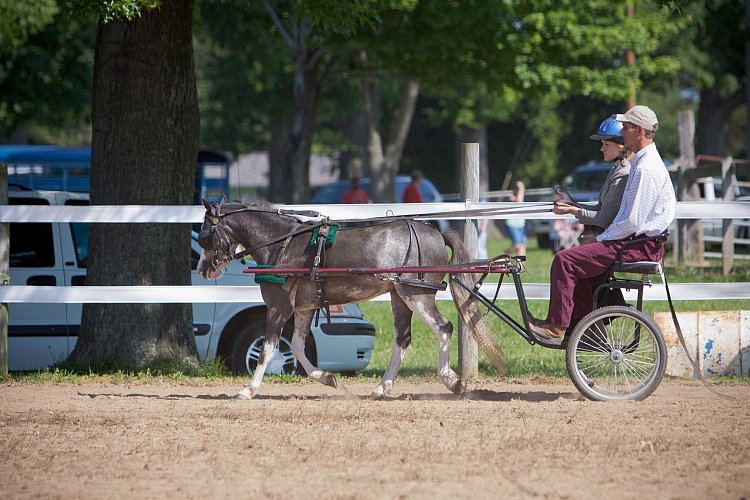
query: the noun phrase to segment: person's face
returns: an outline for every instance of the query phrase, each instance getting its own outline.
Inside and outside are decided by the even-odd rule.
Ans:
[[[638,147],[638,141],[641,127],[630,122],[623,122],[623,127],[619,134],[624,138],[625,146],[633,151],[637,151],[641,148]]]
[[[614,161],[619,158],[621,152],[620,145],[612,141],[602,140],[601,145],[600,151],[603,155],[604,161]]]

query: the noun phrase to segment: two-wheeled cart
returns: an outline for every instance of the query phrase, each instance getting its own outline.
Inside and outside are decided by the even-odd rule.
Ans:
[[[664,279],[662,264],[658,262],[628,262],[616,261],[612,267],[609,279],[594,291],[594,310],[566,332],[565,341],[560,345],[550,343],[536,336],[529,327],[529,315],[521,276],[526,257],[504,255],[493,259],[473,262],[459,267],[334,268],[321,267],[315,270],[304,268],[247,268],[248,273],[293,277],[310,276],[314,271],[319,277],[359,274],[392,275],[397,279],[402,274],[449,273],[451,278],[502,320],[530,344],[556,349],[565,349],[567,370],[576,388],[587,398],[600,401],[641,400],[649,396],[661,382],[667,363],[666,345],[661,332],[655,321],[642,311],[644,288],[651,286],[651,275],[658,274]],[[517,321],[497,305],[497,294],[491,299],[479,291],[483,282],[490,274],[499,274],[498,292],[505,275],[512,275],[523,323]],[[610,306],[598,307],[598,299],[606,290],[627,289],[638,290],[636,306]],[[480,278],[472,286],[461,279],[460,274],[481,274]],[[640,274],[640,278],[619,277],[624,273],[631,276]]]

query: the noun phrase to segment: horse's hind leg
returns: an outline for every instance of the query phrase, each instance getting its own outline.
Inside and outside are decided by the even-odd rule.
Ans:
[[[450,366],[450,346],[453,329],[452,323],[438,310],[434,295],[424,293],[414,294],[413,287],[399,290],[404,301],[435,333],[439,342],[439,364],[437,372],[446,387],[451,391],[457,394],[463,390],[463,385],[459,377]]]
[[[335,377],[329,372],[322,371],[312,364],[307,358],[305,354],[305,346],[307,337],[310,333],[310,325],[315,311],[298,311],[295,313],[294,326],[294,333],[292,339],[292,351],[295,357],[310,377],[326,385],[337,388],[337,383]]]
[[[391,394],[395,378],[397,375],[405,353],[406,348],[410,345],[411,339],[411,327],[412,311],[396,292],[391,292],[391,302],[394,325],[394,346],[392,351],[392,355],[387,368],[380,382],[373,390],[371,396],[377,399]]]

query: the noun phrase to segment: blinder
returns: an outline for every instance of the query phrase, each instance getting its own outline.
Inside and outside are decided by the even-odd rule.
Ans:
[[[208,251],[212,251],[216,249],[215,240],[216,234],[216,226],[212,225],[209,228],[200,232],[197,240],[200,247]]]

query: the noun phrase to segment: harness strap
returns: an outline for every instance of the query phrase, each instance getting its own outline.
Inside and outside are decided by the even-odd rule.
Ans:
[[[673,304],[667,281],[666,274],[662,273],[662,278],[664,282],[666,292],[671,314],[678,338],[694,371],[705,387],[714,394],[725,399],[736,399],[732,396],[723,394],[714,389],[709,383],[698,366],[697,363],[690,354],[680,326],[677,317]]]
[[[259,244],[249,249],[246,249],[231,256],[230,260],[234,260],[242,258],[251,254],[258,249],[266,247],[282,241],[289,240],[296,235],[311,231],[316,227],[322,226],[322,222],[316,222],[309,225],[301,225],[301,227],[295,227],[287,233],[273,240]]]
[[[273,266],[277,265],[283,253],[287,247],[292,238],[293,234],[289,234],[285,239],[282,244],[273,261]],[[296,224],[293,228],[293,232],[300,224]]]

